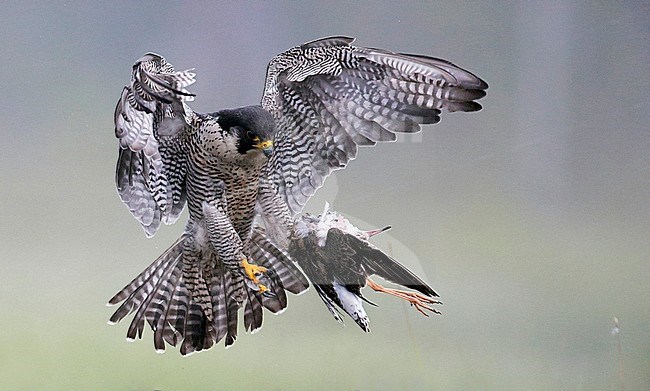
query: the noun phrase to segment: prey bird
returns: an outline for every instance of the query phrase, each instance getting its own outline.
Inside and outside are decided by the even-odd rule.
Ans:
[[[120,144],[115,178],[118,194],[149,237],[155,234],[162,223],[173,224],[187,204],[189,215],[183,235],[137,277],[108,301],[110,305],[119,305],[108,323],[115,323],[134,313],[126,338],[141,338],[146,323],[153,331],[156,351],[164,351],[166,344],[179,345],[183,355],[210,348],[223,339],[227,347],[236,341],[239,309],[243,308],[245,330],[253,332],[261,328],[264,308],[277,314],[287,307],[287,293],[300,294],[309,288],[309,280],[288,252],[295,234],[294,219],[332,171],[341,169],[357,156],[358,146],[372,146],[379,142],[394,141],[397,133],[419,132],[421,124],[437,124],[442,110],[472,112],[482,108],[476,101],[484,96],[488,85],[475,75],[447,61],[426,56],[396,53],[386,50],[353,46],[351,37],[330,37],[302,44],[275,56],[268,65],[261,105],[222,110],[211,113],[195,113],[188,105],[195,97],[187,88],[196,81],[194,70],[178,71],[159,54],[147,53],[133,64],[131,81],[123,90],[114,112],[115,132]]]
[[[406,300],[422,314],[428,316],[426,311],[441,314],[430,305],[443,303],[434,299],[438,294],[422,280],[404,266],[368,242],[370,238],[390,228],[379,229],[364,231],[351,224],[349,220],[339,213],[330,209],[327,203],[323,212],[319,217],[307,214],[296,220],[292,239],[288,250],[292,259],[296,259],[309,278],[324,303],[338,322],[343,323],[336,305],[345,312],[366,332],[370,331],[368,315],[363,307],[363,301],[375,305],[362,295],[361,289],[367,286],[375,291],[389,294]],[[412,292],[384,287],[369,277],[377,275],[389,281],[416,291]]]

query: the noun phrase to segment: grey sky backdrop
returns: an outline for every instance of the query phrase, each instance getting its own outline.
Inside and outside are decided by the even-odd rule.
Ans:
[[[616,342],[610,332],[614,315],[620,318],[624,376],[627,390],[650,388],[650,117],[649,113],[650,9],[647,2],[224,2],[4,2],[0,19],[0,201],[2,206],[0,272],[0,389],[542,389],[612,390],[619,387]],[[128,325],[106,326],[111,310],[103,304],[165,249],[182,232],[182,223],[166,228],[149,240],[116,196],[113,180],[116,151],[112,120],[114,107],[134,61],[146,51],[158,51],[178,68],[197,68],[195,111],[209,111],[258,103],[267,62],[273,55],[302,42],[330,35],[354,35],[358,44],[446,58],[478,74],[491,85],[481,113],[444,115],[441,123],[396,143],[362,151],[350,168],[337,174],[308,206],[319,211],[326,199],[364,228],[391,225],[395,228],[375,242],[427,279],[442,296],[444,315],[427,319],[393,298],[367,293],[380,307],[368,308],[373,332],[364,335],[352,321],[342,328],[332,318],[313,291],[290,299],[289,309],[280,316],[266,316],[264,329],[254,335],[241,334],[233,349],[216,348],[184,359],[174,350],[157,356],[148,331],[144,340],[129,344],[123,339]]]

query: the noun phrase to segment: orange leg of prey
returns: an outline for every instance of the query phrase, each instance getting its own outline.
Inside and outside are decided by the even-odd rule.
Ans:
[[[440,315],[441,313],[430,306],[432,304],[442,304],[442,302],[434,300],[429,297],[423,295],[416,292],[412,292],[387,288],[373,281],[369,278],[367,278],[367,285],[375,291],[389,294],[407,301],[419,311],[419,312],[428,317],[430,315],[423,310],[427,310]]]

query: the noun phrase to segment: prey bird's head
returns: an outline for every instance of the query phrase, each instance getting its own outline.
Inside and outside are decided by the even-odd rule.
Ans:
[[[367,241],[372,237],[391,228],[390,225],[381,229],[367,230],[362,230],[355,226],[343,215],[329,208],[329,203],[326,203],[322,214],[315,216],[307,214],[302,217],[302,219],[296,222],[295,229],[297,237],[304,238],[310,236],[317,241],[319,246],[324,246],[326,241],[329,230],[335,228],[345,233],[353,236],[362,241]]]
[[[240,108],[223,110],[218,112],[218,122],[220,127],[237,139],[237,150],[239,154],[244,155],[250,154],[255,155],[264,154],[267,158],[272,154],[273,148],[273,138],[275,130],[275,123],[271,114],[259,106],[248,106]]]

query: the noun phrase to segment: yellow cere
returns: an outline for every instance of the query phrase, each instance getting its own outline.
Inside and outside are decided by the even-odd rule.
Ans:
[[[273,142],[269,140],[262,142],[255,145],[255,147],[262,149],[267,149],[272,147],[273,146]]]

